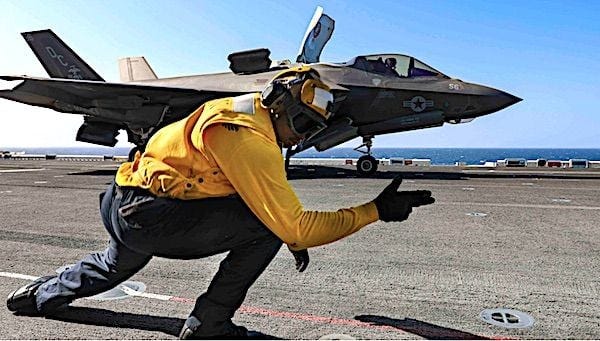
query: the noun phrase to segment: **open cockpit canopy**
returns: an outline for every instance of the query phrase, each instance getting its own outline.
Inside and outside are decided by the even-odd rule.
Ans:
[[[425,77],[450,78],[446,75],[411,56],[396,54],[381,54],[377,55],[358,56],[347,62],[341,64],[345,66],[354,68],[368,72],[392,77],[407,78]]]

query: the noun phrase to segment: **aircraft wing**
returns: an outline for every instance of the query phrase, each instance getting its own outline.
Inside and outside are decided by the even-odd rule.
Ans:
[[[77,137],[80,141],[109,145],[116,143],[114,139],[119,129],[126,129],[142,134],[183,117],[188,114],[206,101],[218,97],[223,97],[222,93],[190,89],[132,84],[109,83],[100,81],[94,81],[63,79],[50,79],[21,76],[0,76],[0,79],[7,81],[20,81],[21,83],[9,90],[0,90],[0,97],[11,100],[31,105],[48,108],[61,112],[85,115],[86,119]],[[86,138],[87,134],[85,129],[92,134],[92,138]],[[113,136],[102,137],[99,135],[112,135],[108,132],[114,132]]]
[[[23,76],[0,76],[0,79],[8,81],[23,81],[11,90],[0,90],[0,97],[26,104],[48,108],[61,112],[88,115],[110,121],[144,126],[157,125],[158,117],[152,113],[158,110],[161,114],[165,108],[193,108],[197,105],[217,96],[217,92],[201,91],[190,89],[131,84],[110,83],[93,81],[36,78]]]

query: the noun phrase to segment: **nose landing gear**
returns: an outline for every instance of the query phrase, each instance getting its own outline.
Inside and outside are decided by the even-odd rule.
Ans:
[[[359,176],[363,177],[367,177],[373,175],[377,170],[378,166],[378,162],[371,154],[373,136],[367,135],[363,137],[363,143],[358,147],[353,149],[359,152],[365,154],[358,159],[357,164],[357,172]],[[286,172],[289,176],[289,172],[290,160],[292,156],[303,150],[301,147],[295,146],[287,149],[285,157],[285,168]],[[366,148],[366,151],[360,149],[362,148]]]
[[[363,143],[358,147],[353,149],[364,154],[367,154],[360,157],[357,162],[357,171],[359,175],[364,177],[373,175],[377,171],[378,163],[376,159],[371,155],[371,151],[372,143],[373,136],[367,136],[363,136]],[[360,149],[364,147],[366,151]]]

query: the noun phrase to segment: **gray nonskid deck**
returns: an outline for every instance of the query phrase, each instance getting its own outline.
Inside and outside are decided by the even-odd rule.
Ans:
[[[358,338],[381,339],[448,338],[598,338],[600,334],[600,313],[597,302],[600,292],[600,229],[600,178],[575,172],[559,172],[550,176],[510,172],[499,177],[490,175],[484,169],[474,176],[459,169],[386,169],[376,178],[355,178],[349,168],[307,167],[294,170],[291,182],[308,210],[332,210],[364,203],[375,197],[395,174],[405,174],[402,189],[430,189],[437,201],[434,205],[415,209],[409,220],[401,223],[378,222],[339,242],[310,250],[312,263],[304,274],[295,272],[293,259],[285,247],[253,287],[234,321],[270,335],[283,338],[319,338],[324,335],[343,334]],[[0,164],[0,270],[0,294],[5,295],[27,281],[5,274],[37,276],[53,273],[60,266],[72,263],[88,253],[105,248],[107,237],[98,214],[98,194],[110,182],[118,162],[11,161],[3,160]],[[202,260],[182,261],[157,258],[131,279],[146,284],[147,292],[163,296],[133,298],[117,301],[78,300],[65,315],[50,319],[16,316],[1,308],[3,339],[136,339],[175,338],[197,295],[205,290],[222,256]],[[506,329],[490,325],[479,319],[479,313],[486,308],[509,308],[525,312],[535,317],[534,327],[525,329]]]

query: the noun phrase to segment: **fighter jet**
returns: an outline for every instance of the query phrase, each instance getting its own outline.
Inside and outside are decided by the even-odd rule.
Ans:
[[[156,130],[188,115],[203,103],[212,99],[262,91],[272,77],[282,70],[304,64],[310,65],[332,89],[335,95],[334,116],[327,128],[311,138],[286,151],[287,165],[293,155],[310,148],[323,151],[357,137],[362,137],[363,144],[355,149],[365,154],[356,162],[359,175],[372,175],[377,169],[377,163],[372,154],[373,138],[378,135],[452,124],[469,122],[475,118],[495,112],[521,101],[518,97],[499,90],[450,77],[414,57],[402,54],[378,54],[358,56],[345,62],[329,63],[319,61],[320,54],[333,32],[335,22],[318,7],[308,27],[295,62],[285,61],[271,62],[269,50],[264,48],[229,54],[230,72],[169,78],[158,78],[144,57],[123,58],[119,62],[121,83],[106,82],[51,30],[24,32],[23,36],[51,78],[39,78],[23,76],[0,76],[2,80],[20,82],[10,90],[0,90],[1,98],[63,112],[83,115],[84,121],[76,135],[75,140],[114,147],[119,130],[125,129],[129,141],[136,145],[131,154],[142,149]]]

